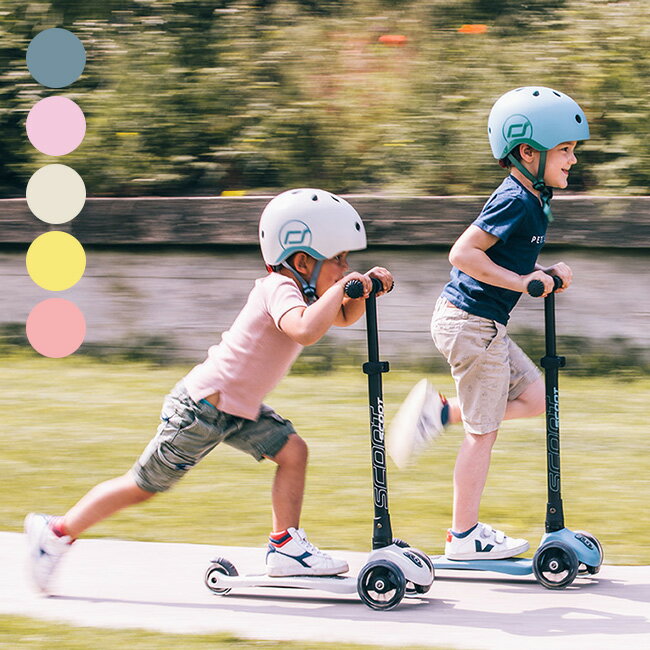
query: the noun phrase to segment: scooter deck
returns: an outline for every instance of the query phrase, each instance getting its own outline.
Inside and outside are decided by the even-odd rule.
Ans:
[[[304,589],[319,590],[341,594],[357,594],[357,579],[349,576],[301,576],[271,577],[265,574],[232,576],[224,575],[219,577],[218,588],[236,588],[259,587]]]
[[[528,575],[533,573],[532,559],[520,558],[489,560],[451,560],[443,555],[441,556],[430,556],[435,569],[440,569],[478,571],[488,571],[501,573],[511,575]]]

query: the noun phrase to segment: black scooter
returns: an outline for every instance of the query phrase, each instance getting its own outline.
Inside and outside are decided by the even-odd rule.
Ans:
[[[384,411],[381,375],[389,370],[388,363],[379,360],[376,300],[376,293],[382,289],[381,281],[372,278],[373,289],[366,301],[366,314],[368,349],[368,362],[363,364],[363,372],[368,374],[374,507],[374,520],[371,552],[356,579],[349,576],[316,576],[270,577],[264,574],[239,576],[236,568],[229,560],[220,557],[213,559],[205,574],[205,584],[214,594],[225,595],[235,588],[267,587],[322,590],[333,593],[346,594],[358,593],[361,600],[372,609],[388,610],[398,605],[405,596],[417,596],[428,592],[434,578],[434,570],[427,555],[399,540],[393,540],[388,504],[386,457],[384,445]],[[350,280],[345,287],[346,294],[354,299],[363,296],[363,286],[359,280]]]

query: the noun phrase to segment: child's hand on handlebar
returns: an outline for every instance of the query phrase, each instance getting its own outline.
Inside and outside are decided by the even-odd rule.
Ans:
[[[551,276],[543,270],[538,270],[526,275],[520,276],[522,281],[522,293],[528,293],[528,287],[531,281],[535,280],[540,281],[544,288],[543,294],[539,294],[539,297],[545,297],[554,291],[554,282]]]
[[[383,289],[375,294],[377,296],[381,296],[391,291],[394,285],[393,275],[386,269],[382,267],[374,267],[365,274],[368,278],[377,278],[382,284]]]
[[[572,276],[573,276],[571,268],[566,263],[560,262],[543,270],[551,276],[558,276],[562,281],[562,286],[556,290],[556,293],[560,293],[566,290],[570,285],[572,281]]]
[[[361,298],[366,299],[370,294],[372,290],[372,283],[369,276],[366,273],[365,275],[355,271],[352,271],[344,276],[337,284],[341,285],[345,290],[345,285],[352,280],[356,280],[360,282],[363,286],[363,295],[359,296],[359,298],[352,298],[357,299]]]

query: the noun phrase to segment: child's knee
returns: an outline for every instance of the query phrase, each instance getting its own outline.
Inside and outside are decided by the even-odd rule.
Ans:
[[[539,415],[544,413],[546,407],[545,388],[543,380],[540,378],[531,384],[522,394],[519,399],[525,402],[528,411],[531,417]]]
[[[465,436],[468,445],[479,448],[489,448],[491,449],[495,442],[498,434],[498,429],[487,433],[477,434],[466,431]]]
[[[299,435],[294,433],[288,436],[287,442],[273,459],[279,465],[306,465],[308,458],[308,448],[307,444]]]

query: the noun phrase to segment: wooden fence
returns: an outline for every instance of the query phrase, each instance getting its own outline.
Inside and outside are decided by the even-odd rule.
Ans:
[[[89,198],[80,214],[67,224],[51,226],[32,216],[25,199],[0,199],[0,244],[28,244],[41,233],[54,229],[70,232],[85,245],[137,245],[142,244],[207,245],[251,245],[257,243],[257,227],[259,216],[270,196],[252,196],[248,197],[145,198]],[[346,196],[357,209],[365,222],[369,242],[373,245],[406,247],[411,246],[449,246],[480,211],[486,197],[461,196],[453,197],[384,197],[365,195]],[[566,196],[553,199],[554,221],[549,230],[546,243],[579,247],[650,248],[650,197],[616,197]]]

